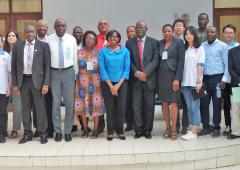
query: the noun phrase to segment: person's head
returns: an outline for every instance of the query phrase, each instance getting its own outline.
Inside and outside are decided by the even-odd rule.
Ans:
[[[206,36],[208,41],[212,41],[217,38],[217,31],[216,27],[212,26],[209,26],[206,31]]]
[[[198,38],[197,31],[197,29],[192,26],[188,26],[190,27],[187,27],[184,33],[185,47],[188,48],[190,44],[191,45],[195,47],[195,48],[199,48],[201,44]]]
[[[3,49],[9,53],[11,52],[13,45],[17,42],[19,38],[18,33],[14,31],[9,31],[11,32],[7,32],[5,36],[6,38],[5,42],[4,43]]]
[[[25,28],[25,38],[28,42],[32,42],[36,37],[36,32],[35,27],[31,25],[27,25]]]
[[[181,18],[184,22],[185,23],[185,27],[189,26],[190,20],[190,15],[186,13],[185,13],[181,15]]]
[[[136,30],[135,26],[128,26],[126,30],[127,34],[127,38],[130,39],[136,36],[136,32],[135,28]]]
[[[182,35],[183,35],[183,34],[185,30],[185,24],[183,20],[182,19],[178,19],[173,22],[173,27],[175,35],[178,37]]]
[[[148,29],[148,27],[145,21],[141,20],[139,21],[137,21],[136,26],[136,36],[141,39],[142,38],[145,36]]]
[[[88,31],[85,32],[83,36],[82,44],[83,48],[87,47],[88,48],[93,48],[97,45],[98,41],[96,33],[93,31],[88,30]]]
[[[105,37],[109,31],[110,26],[108,21],[106,19],[102,19],[100,20],[99,21],[97,27],[100,34],[104,35]]]
[[[163,38],[166,40],[171,40],[173,36],[173,26],[170,24],[166,24],[162,26],[162,30]]]
[[[73,29],[73,33],[72,33],[76,40],[79,45],[82,41],[83,36],[83,32],[82,27],[79,26],[75,26]]]
[[[54,27],[55,31],[58,37],[63,37],[66,31],[67,25],[64,19],[60,18],[58,18],[55,20]]]
[[[38,37],[43,38],[45,37],[48,31],[48,25],[47,21],[46,21],[42,19],[38,20],[37,23],[36,28]]]
[[[0,49],[4,48],[3,47],[3,37],[0,33]]]
[[[233,40],[235,36],[236,31],[236,27],[234,26],[235,25],[229,24],[223,27],[223,37],[226,42],[230,42],[233,41]]]
[[[115,46],[119,44],[121,40],[121,36],[120,33],[116,30],[110,30],[106,36],[106,40],[107,40],[110,46]]]
[[[200,29],[206,29],[207,27],[207,25],[209,22],[208,14],[204,13],[202,13],[198,15],[198,25]]]

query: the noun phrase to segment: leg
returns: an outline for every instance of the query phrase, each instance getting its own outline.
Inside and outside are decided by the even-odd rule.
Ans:
[[[14,95],[13,90],[12,91],[12,97],[13,113],[13,130],[17,130],[16,131],[21,129],[22,117],[22,111],[21,96],[18,96]]]
[[[127,104],[126,108],[125,119],[127,126],[128,127],[124,130],[128,131],[133,129],[133,109],[132,104],[133,106],[132,99],[133,94],[131,86],[131,81],[129,81],[128,84],[127,99]]]
[[[4,137],[5,135],[6,130],[7,132],[7,117],[8,111],[7,113],[8,97],[7,98],[5,94],[4,94],[0,94],[0,136],[1,140],[0,138],[1,142],[3,137],[4,141],[5,141]]]
[[[177,116],[178,114],[178,104],[176,103],[171,103],[170,106],[171,106],[171,110],[172,124],[172,130],[175,131],[176,131]]]
[[[207,129],[210,130],[209,127],[209,107],[211,99],[210,94],[211,96],[210,91],[211,90],[206,89],[207,91],[207,95],[204,97],[200,99],[200,106],[201,120],[203,125],[203,129]]]
[[[188,110],[187,106],[186,101],[182,93],[181,92],[182,104],[183,109],[182,116],[182,133],[185,133],[187,130],[189,124],[188,119]]]
[[[74,101],[74,96],[75,82],[74,78],[75,79],[74,69],[72,68],[67,70],[66,70],[62,72],[61,77],[62,87],[61,91],[63,92],[63,96],[65,104],[65,114],[64,127],[64,131],[65,135],[67,134],[71,134],[72,125],[73,121]]]
[[[53,134],[54,130],[52,118],[52,96],[51,89],[49,86],[49,90],[45,97],[46,109],[47,115],[48,125],[48,129],[47,127],[48,134]]]
[[[170,119],[169,108],[169,104],[166,102],[162,102],[162,110],[164,119],[166,124],[166,128],[169,129],[171,129]]]
[[[230,132],[231,129],[231,112],[230,114],[231,106],[231,101],[230,97],[231,93],[231,85],[228,83],[226,83],[225,88],[223,91],[223,95],[224,107],[224,111],[225,123],[227,129],[228,127]]]
[[[55,70],[51,70],[51,85],[50,83],[53,100],[52,107],[52,119],[54,127],[54,131],[57,133],[61,134],[62,133],[61,128],[61,111],[60,109],[62,96],[61,89],[60,73],[59,72]]]

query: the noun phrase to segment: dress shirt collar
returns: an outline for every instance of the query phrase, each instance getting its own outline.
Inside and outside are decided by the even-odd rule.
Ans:
[[[28,42],[26,39],[25,44],[25,46],[29,44],[30,43],[34,46],[35,44],[35,39],[31,42]]]
[[[37,40],[45,42],[47,41],[47,36],[48,38],[47,34],[42,38],[40,38],[37,34]]]
[[[145,43],[146,37],[146,36],[145,34],[143,38],[141,38],[141,39],[143,42],[144,43]],[[140,40],[140,37],[139,39],[137,36],[137,40]]]

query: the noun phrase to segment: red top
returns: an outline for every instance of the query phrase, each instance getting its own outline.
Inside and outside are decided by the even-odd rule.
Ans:
[[[106,37],[101,34],[98,34],[97,36],[98,42],[96,46],[97,50],[100,50],[107,44]]]

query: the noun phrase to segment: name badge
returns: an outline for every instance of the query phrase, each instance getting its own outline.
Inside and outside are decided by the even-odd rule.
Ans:
[[[162,60],[167,60],[168,59],[168,55],[167,51],[163,51],[162,54]]]
[[[93,70],[93,62],[92,61],[88,61],[87,64],[87,70]]]

